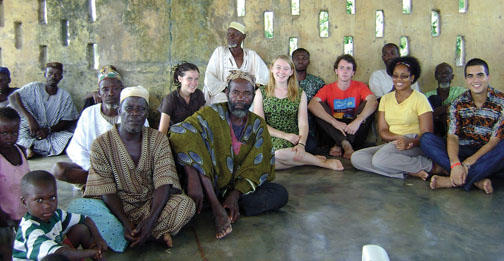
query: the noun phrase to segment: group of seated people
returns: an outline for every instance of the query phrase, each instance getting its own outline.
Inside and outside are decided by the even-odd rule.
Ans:
[[[57,86],[63,76],[63,64],[48,63],[45,71],[46,83],[33,82],[17,90],[9,87],[10,75],[7,68],[0,68],[0,101],[10,105],[0,109],[0,240],[14,247],[0,248],[0,255],[13,255],[15,260],[41,259],[51,254],[59,254],[71,259],[92,258],[101,259],[106,249],[121,252],[128,246],[141,245],[150,240],[159,240],[169,247],[173,246],[172,236],[205,208],[209,207],[213,215],[218,240],[232,233],[232,226],[241,215],[252,216],[283,207],[288,202],[288,191],[281,185],[273,182],[276,170],[303,165],[312,165],[337,171],[344,170],[340,157],[350,160],[354,168],[390,177],[403,178],[408,174],[429,181],[431,189],[461,187],[468,191],[475,186],[488,194],[494,191],[490,177],[503,169],[504,107],[504,94],[489,86],[489,67],[482,59],[471,59],[463,70],[468,89],[450,86],[455,74],[449,64],[443,63],[436,67],[437,89],[424,94],[419,91],[420,64],[414,56],[399,57],[399,47],[386,43],[381,54],[387,69],[374,72],[369,80],[370,88],[364,83],[352,80],[358,66],[351,55],[340,55],[334,64],[337,81],[326,85],[323,80],[306,72],[310,62],[310,53],[302,48],[295,50],[291,57],[282,55],[276,57],[268,68],[256,52],[240,47],[246,36],[246,27],[233,21],[227,31],[228,46],[216,48],[207,66],[203,91],[198,89],[200,71],[196,65],[185,62],[175,68],[173,81],[178,88],[166,96],[159,107],[161,116],[158,131],[148,127],[149,91],[141,86],[124,87],[122,77],[114,66],[103,66],[98,75],[98,103],[85,108],[79,117],[69,93]],[[73,200],[66,211],[57,208],[56,178],[79,186],[85,197]],[[52,172],[30,170],[26,160],[34,154],[48,156],[61,154],[65,150],[72,162],[57,162]],[[383,144],[375,146],[366,141],[374,123]],[[18,230],[13,239],[12,226]]]

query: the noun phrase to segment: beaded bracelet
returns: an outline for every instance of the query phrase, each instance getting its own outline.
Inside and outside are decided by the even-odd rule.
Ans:
[[[453,164],[453,166],[452,164],[450,168],[452,169],[457,166],[462,165],[461,162],[457,162]]]

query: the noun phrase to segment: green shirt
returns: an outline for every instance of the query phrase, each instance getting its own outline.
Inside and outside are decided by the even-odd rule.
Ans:
[[[320,78],[316,76],[307,73],[305,80],[299,81],[299,86],[305,91],[307,98],[307,102],[309,102],[318,91],[320,89],[325,85],[325,82]]]
[[[446,100],[443,101],[443,105],[449,105],[461,94],[467,90],[466,88],[457,86],[451,86],[450,89],[449,95]],[[435,89],[425,93],[425,95],[427,98],[433,95],[437,95],[437,89]]]

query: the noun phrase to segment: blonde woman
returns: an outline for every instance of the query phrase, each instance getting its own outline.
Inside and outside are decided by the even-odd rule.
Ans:
[[[275,169],[283,169],[303,165],[312,165],[335,170],[344,170],[340,161],[336,159],[327,159],[322,156],[315,156],[305,151],[305,147],[308,133],[308,123],[307,100],[305,92],[300,89],[294,71],[294,64],[288,56],[280,55],[274,60],[270,69],[270,74],[268,86],[261,86],[256,92],[254,100],[254,112],[265,119],[268,126],[268,130],[272,138],[273,147],[275,151]]]

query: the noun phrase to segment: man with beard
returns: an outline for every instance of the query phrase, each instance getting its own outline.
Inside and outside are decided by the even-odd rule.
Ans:
[[[99,136],[112,128],[115,124],[119,123],[118,111],[120,94],[123,88],[123,84],[120,75],[113,66],[108,65],[103,67],[100,71],[98,77],[98,92],[101,98],[102,102],[91,106],[85,109],[80,116],[74,135],[66,151],[68,156],[72,161],[72,163],[64,162],[59,162],[54,165],[53,172],[57,179],[74,184],[85,184],[87,179],[90,162],[91,147],[94,140]],[[145,126],[149,126],[146,120]]]
[[[227,86],[226,80],[231,70],[238,70],[243,71],[255,76],[258,84],[267,85],[269,78],[269,71],[267,66],[258,54],[254,51],[246,48],[242,48],[242,43],[246,37],[246,30],[245,26],[237,22],[231,22],[228,28],[226,37],[228,46],[220,46],[216,48],[211,57],[206,68],[203,91],[205,95],[206,104],[209,105],[216,103],[226,102],[227,98],[224,91]]]
[[[46,69],[44,75],[46,79],[46,83],[38,82],[33,82],[26,85],[9,96],[9,103],[23,116],[21,122],[18,141],[18,144],[27,148],[27,158],[31,158],[35,153],[44,156],[49,156],[58,155],[62,153],[72,136],[75,123],[79,116],[71,97],[67,91],[58,87],[58,83],[63,79],[63,64],[55,62],[46,64]]]
[[[387,74],[386,69],[383,69],[372,72],[369,83],[370,90],[374,93],[377,98],[379,98],[393,90],[393,84],[392,77]],[[388,43],[383,46],[382,51],[382,59],[384,63],[386,68],[393,59],[399,57],[399,48],[396,44],[392,43]],[[412,85],[412,89],[420,91],[419,85],[417,81],[416,83]]]
[[[196,203],[198,214],[201,210],[205,196],[210,205],[215,221],[217,240],[222,238],[232,232],[231,223],[236,222],[240,215],[240,210],[245,216],[257,215],[266,211],[278,209],[285,205],[288,199],[288,194],[283,186],[268,181],[273,181],[275,174],[274,170],[275,162],[270,136],[265,121],[256,114],[249,112],[254,96],[254,89],[255,83],[253,77],[243,71],[232,71],[227,79],[228,84],[226,91],[228,102],[216,104],[202,108],[186,120],[171,127],[170,132],[170,140],[179,163],[184,166],[187,179],[187,193]]]
[[[446,136],[447,126],[447,118],[448,108],[451,103],[461,94],[467,90],[463,87],[455,86],[451,86],[451,82],[454,78],[453,69],[448,63],[442,63],[437,65],[435,71],[435,78],[438,82],[438,88],[426,93],[425,94],[429,101],[434,111],[433,113],[434,119],[434,133],[439,136],[442,137]]]

